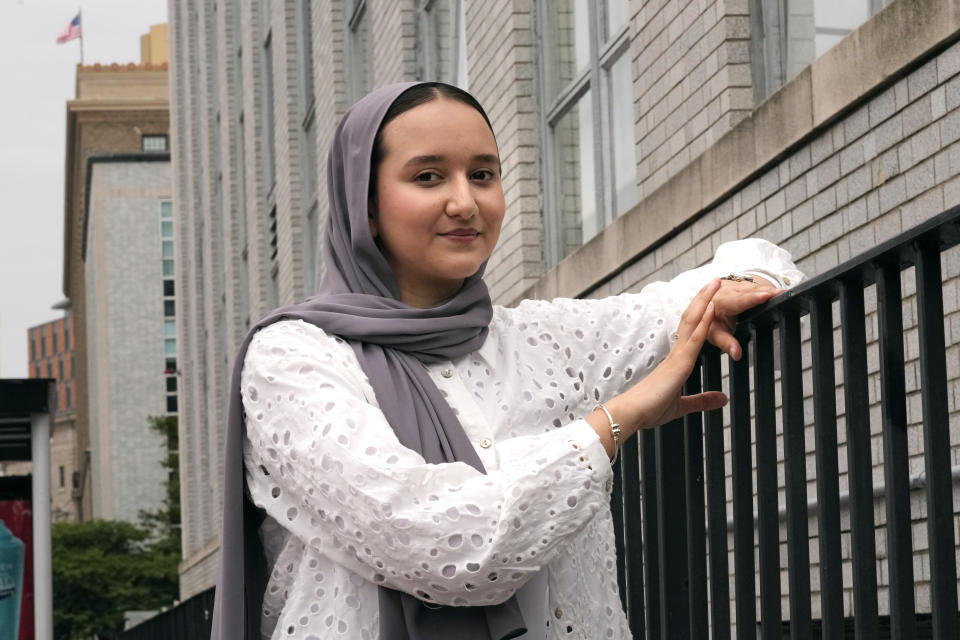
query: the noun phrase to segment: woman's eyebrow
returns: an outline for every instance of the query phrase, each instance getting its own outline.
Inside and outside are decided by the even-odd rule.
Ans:
[[[439,163],[446,160],[445,156],[437,154],[429,154],[411,157],[404,165],[408,167]],[[498,156],[494,154],[477,154],[472,159],[477,162],[494,164],[499,165],[500,161]]]
[[[409,159],[405,164],[405,166],[416,166],[441,162],[445,159],[443,155],[431,154],[429,155],[425,155],[415,156]]]

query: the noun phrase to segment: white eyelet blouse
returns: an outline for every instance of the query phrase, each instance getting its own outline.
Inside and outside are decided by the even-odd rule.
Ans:
[[[803,280],[786,252],[763,240],[745,240],[721,246],[711,264],[629,294],[598,300],[527,301],[514,308],[495,307],[489,335],[482,349],[456,360],[427,366],[430,375],[458,417],[488,473],[483,475],[464,463],[432,465],[398,442],[348,344],[303,321],[283,321],[262,329],[251,342],[242,371],[242,393],[246,419],[244,454],[249,495],[268,515],[261,532],[271,574],[264,600],[262,638],[303,640],[379,638],[377,586],[386,585],[444,605],[467,606],[502,602],[539,573],[535,585],[546,592],[536,605],[522,602],[529,629],[524,638],[622,639],[631,637],[618,595],[613,529],[609,505],[612,477],[610,462],[594,430],[582,419],[594,406],[640,380],[667,355],[680,315],[695,292],[712,277],[740,271],[762,276],[781,286]],[[542,615],[529,617],[531,605]]]

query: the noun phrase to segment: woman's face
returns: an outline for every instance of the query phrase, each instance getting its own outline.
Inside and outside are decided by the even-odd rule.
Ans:
[[[371,215],[371,232],[378,238],[400,288],[402,302],[418,307],[432,306],[454,295],[467,277],[473,275],[490,255],[497,242],[505,209],[498,152],[494,137],[481,114],[471,107],[458,101],[440,97],[402,113],[386,125],[382,132],[383,158],[377,170],[376,210]]]

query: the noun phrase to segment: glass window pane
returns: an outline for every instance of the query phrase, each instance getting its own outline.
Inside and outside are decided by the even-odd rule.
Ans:
[[[173,300],[164,300],[164,317],[173,317],[175,314],[175,304]]]
[[[550,69],[552,85],[550,89],[551,96],[556,96],[569,82],[590,65],[589,21],[590,13],[586,0],[558,0],[547,5],[550,34],[552,39],[550,55],[551,59]]]
[[[165,339],[164,343],[165,351],[165,356],[176,356],[176,339]]]
[[[172,219],[172,201],[163,201],[160,203],[161,211],[161,219]]]
[[[176,327],[175,320],[171,319],[165,319],[164,324],[164,334],[166,338],[176,338]]]
[[[418,44],[419,61],[422,79],[426,81],[440,81],[450,83],[455,81],[456,63],[452,56],[456,53],[453,29],[453,13],[457,9],[450,0],[435,0],[420,16],[420,36],[421,40]]]
[[[869,0],[860,0],[856,2],[836,2],[832,0],[814,0],[815,31],[815,55],[820,56],[849,33],[865,22],[869,17]],[[809,5],[810,0],[793,1],[800,6]]]
[[[628,0],[606,0],[605,4],[606,14],[605,28],[606,27],[604,40],[608,40],[618,34],[629,21],[629,13]]]
[[[365,0],[359,0],[352,3],[353,7],[348,16],[348,25],[349,81],[351,96],[351,101],[356,101],[368,93],[372,87],[373,77],[373,60],[370,30],[370,12]]]
[[[465,90],[469,89],[468,55],[466,43],[466,33],[465,26],[466,16],[465,7],[467,0],[455,0],[458,17],[457,23],[458,31],[456,37],[456,41],[458,50],[456,58],[457,66],[455,80],[455,84]]]
[[[634,136],[629,134],[634,131],[633,104],[633,87],[630,54],[621,55],[610,68],[610,103],[611,107],[610,138],[613,156],[614,213],[619,216],[631,208],[637,202],[636,167]]]
[[[175,294],[175,290],[174,281],[171,279],[167,279],[163,281],[163,296],[172,296]]]
[[[162,221],[161,226],[161,238],[173,238],[173,225],[172,221]]]
[[[165,277],[174,277],[174,267],[172,259],[163,259],[163,266],[162,275]]]
[[[167,411],[169,413],[177,413],[177,395],[170,395],[166,397]]]
[[[173,258],[173,244],[172,240],[162,240],[162,258]]]
[[[601,226],[596,204],[595,173],[593,139],[593,115],[591,105],[591,94],[589,90],[561,119],[554,131],[556,156],[556,180],[559,187],[557,206],[561,222],[563,255],[568,255],[597,233]]]
[[[167,376],[166,379],[166,390],[169,392],[177,392],[177,380],[176,376]]]

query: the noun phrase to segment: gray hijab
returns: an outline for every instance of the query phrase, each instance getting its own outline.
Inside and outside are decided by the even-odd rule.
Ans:
[[[258,531],[265,514],[245,497],[242,448],[243,420],[240,375],[246,350],[254,333],[265,326],[284,319],[301,319],[349,341],[374,390],[380,406],[402,445],[420,453],[429,464],[462,461],[484,473],[483,465],[452,410],[430,378],[423,364],[454,359],[478,349],[485,341],[493,310],[482,276],[484,267],[467,279],[457,295],[433,308],[421,309],[402,304],[392,270],[371,236],[368,220],[368,196],[371,154],[374,140],[387,109],[413,82],[379,88],[354,105],[338,126],[328,157],[328,189],[330,206],[324,247],[326,271],[319,293],[305,302],[276,310],[255,325],[241,345],[234,369],[228,413],[224,475],[224,498],[220,564],[211,640],[259,640],[262,604],[268,573]],[[426,604],[411,595],[382,586],[378,589],[381,640],[440,640],[454,637],[465,640],[508,640],[527,632],[515,596],[500,605],[481,607],[438,607]]]

